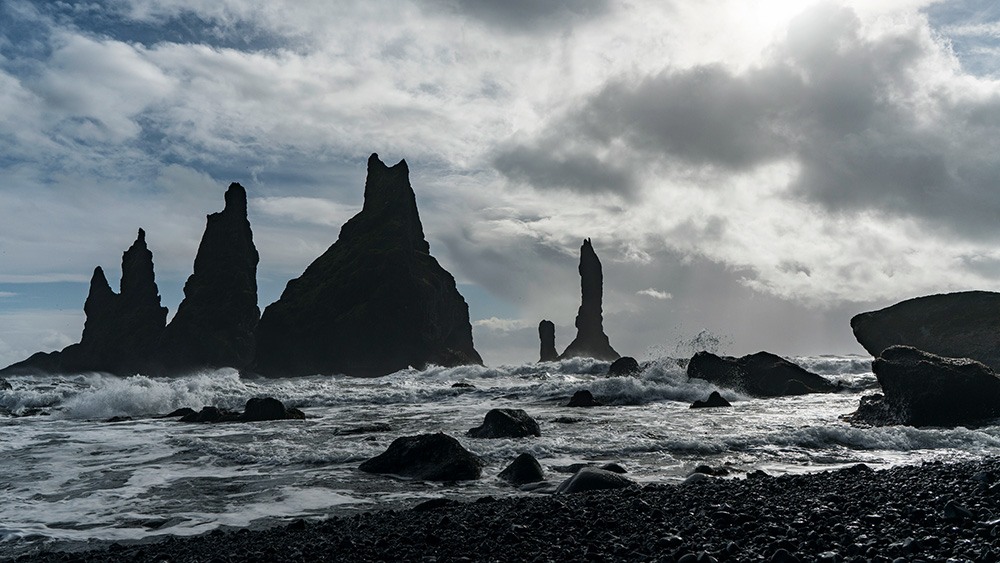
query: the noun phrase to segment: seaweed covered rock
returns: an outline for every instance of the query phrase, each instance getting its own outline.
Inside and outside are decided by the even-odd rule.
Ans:
[[[696,353],[688,362],[687,377],[703,379],[721,387],[729,388],[757,397],[771,397],[803,394],[817,392],[832,392],[836,390],[836,386],[818,374],[810,372],[791,362],[768,352],[762,352],[737,358],[725,356],[721,357],[706,351]]]
[[[387,474],[427,481],[453,481],[478,479],[481,475],[483,464],[481,459],[464,448],[455,438],[443,433],[437,433],[396,438],[385,452],[364,462],[359,466],[360,470],[368,473]]]
[[[224,210],[207,216],[207,224],[194,263],[193,272],[184,286],[184,296],[175,315],[161,337],[153,362],[154,370],[165,373],[183,372],[198,368],[233,367],[239,369],[249,366],[254,357],[255,331],[260,315],[257,300],[256,272],[259,259],[247,214],[247,193],[239,183],[232,183],[226,191]]]
[[[540,428],[537,422],[522,409],[491,409],[485,416],[481,426],[468,430],[468,436],[475,438],[517,438],[541,435]]]
[[[982,423],[1000,416],[1000,378],[987,366],[975,360],[940,357],[908,346],[893,346],[884,350],[873,362],[872,367],[883,393],[862,398],[858,410],[848,418],[853,422],[874,425],[951,426]]]
[[[338,240],[297,278],[289,282],[279,300],[266,308],[258,324],[256,358],[253,370],[265,376],[288,376],[338,373],[359,376],[380,376],[411,367],[422,368],[429,364],[448,366],[483,363],[474,347],[468,307],[457,289],[454,278],[431,256],[425,239],[405,161],[388,168],[374,153],[369,159],[363,209],[342,227]]]
[[[604,333],[602,308],[603,290],[603,276],[601,263],[595,252],[590,239],[585,239],[582,246],[579,266],[582,300],[575,323],[578,332],[576,337],[559,358],[590,357],[602,360],[617,360],[620,356],[610,344],[608,336]]]
[[[879,357],[882,351],[893,345],[906,345],[938,356],[974,359],[988,366],[995,371],[1000,370],[1000,292],[968,291],[927,296],[906,300],[881,310],[858,314],[851,319],[851,327],[859,343],[874,357]]]

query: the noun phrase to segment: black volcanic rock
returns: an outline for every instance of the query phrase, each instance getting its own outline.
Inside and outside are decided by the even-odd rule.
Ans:
[[[369,159],[363,209],[342,227],[339,239],[298,278],[289,282],[279,300],[266,308],[258,325],[256,358],[253,370],[265,376],[286,376],[340,373],[359,376],[385,375],[411,366],[421,368],[431,363],[444,366],[483,363],[473,344],[468,306],[456,288],[455,280],[429,253],[404,160],[389,168],[374,153]]]
[[[243,368],[249,366],[254,356],[255,332],[260,315],[257,300],[256,270],[259,260],[247,214],[247,193],[239,183],[231,183],[225,195],[225,208],[220,212],[210,214],[194,263],[193,272],[184,286],[184,297],[174,317],[164,331],[154,358],[154,365],[161,371],[170,373],[208,367],[226,367]]]
[[[706,351],[696,352],[688,363],[687,372],[688,377],[703,379],[721,387],[730,388],[757,397],[771,397],[802,394],[816,392],[833,392],[837,387],[821,376],[810,372],[793,363],[773,354],[762,352],[737,358],[729,357],[721,357]]]
[[[508,466],[498,474],[499,478],[516,486],[538,482],[544,480],[544,473],[537,459],[529,453],[522,453]]]
[[[974,359],[985,364],[995,371],[1000,370],[1000,293],[981,291],[969,291],[934,295],[910,299],[880,310],[858,314],[851,319],[851,327],[859,343],[874,357],[880,356],[882,351],[893,345],[907,345],[939,356]]]
[[[570,494],[589,491],[625,488],[636,484],[634,481],[618,473],[594,467],[583,467],[572,476],[559,485],[554,494]]]
[[[706,400],[696,400],[689,408],[693,409],[706,408],[729,407],[733,406],[717,391],[713,391]]]
[[[892,346],[882,351],[880,357],[874,360],[872,367],[884,394],[864,397],[857,411],[848,417],[851,422],[874,425],[951,426],[981,423],[1000,416],[1000,378],[987,366],[975,360],[940,357],[908,346]]]
[[[577,336],[559,358],[590,357],[602,360],[616,360],[621,356],[611,347],[608,336],[604,333],[602,311],[603,277],[601,264],[594,250],[590,239],[585,239],[581,249],[579,272],[581,277],[582,299],[575,323],[578,330]]]
[[[540,341],[540,362],[554,361],[558,359],[558,353],[555,347],[555,326],[553,322],[546,320],[542,320],[539,324],[538,329]]]
[[[453,481],[478,479],[481,475],[483,464],[481,459],[467,450],[454,438],[443,433],[438,433],[396,438],[385,452],[364,462],[359,466],[360,470],[368,473],[387,474],[428,481]]]
[[[601,406],[601,403],[597,401],[589,390],[581,390],[574,393],[566,407],[584,407]]]
[[[475,438],[516,438],[541,435],[540,428],[537,422],[522,409],[491,409],[485,416],[481,426],[468,430],[468,436]]]
[[[637,374],[641,372],[641,369],[636,359],[629,356],[623,356],[614,361],[609,367],[607,375],[612,376],[629,376]]]

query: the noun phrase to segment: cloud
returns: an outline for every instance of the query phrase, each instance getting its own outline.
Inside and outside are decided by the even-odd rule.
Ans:
[[[472,325],[478,328],[482,328],[493,331],[508,332],[519,330],[533,326],[533,323],[518,319],[508,319],[493,317],[473,321]]]
[[[665,300],[672,299],[673,295],[670,293],[661,291],[654,288],[649,288],[637,291],[636,294],[641,295],[647,296],[659,300]]]
[[[488,0],[440,0],[427,3],[441,6],[461,14],[475,18],[487,24],[512,31],[536,31],[542,28],[558,29],[579,20],[601,16],[609,11],[611,3],[607,0],[548,0],[544,1],[526,0],[510,0],[499,2]]]

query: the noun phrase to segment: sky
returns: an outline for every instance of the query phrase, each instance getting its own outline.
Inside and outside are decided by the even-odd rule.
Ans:
[[[852,315],[920,295],[969,289],[1000,290],[1000,9],[989,1],[612,0],[438,0],[331,2],[320,0],[151,0],[53,1],[0,1],[0,365],[79,341],[89,277],[99,264],[117,288],[121,255],[144,227],[164,305],[176,311],[208,214],[222,209],[224,189],[235,180],[248,188],[250,220],[261,259],[258,274],[262,309],[336,239],[341,225],[361,207],[367,156],[375,151],[390,166],[405,157],[432,254],[454,275],[469,306],[476,345],[488,365],[536,361],[540,319],[553,320],[560,350],[572,340],[580,292],[577,268],[581,240],[590,237],[604,267],[604,327],[617,351],[642,359],[689,355],[705,342],[721,353],[742,354],[765,350],[784,355],[863,353],[848,327]]]

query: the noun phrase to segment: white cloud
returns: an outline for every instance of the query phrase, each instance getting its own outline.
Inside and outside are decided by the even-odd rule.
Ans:
[[[518,319],[510,319],[492,317],[478,320],[471,322],[474,327],[500,332],[509,332],[531,327],[538,324]]]
[[[672,299],[673,295],[671,293],[658,290],[654,288],[649,288],[637,291],[636,294],[641,295],[647,296],[659,300],[665,300]]]

